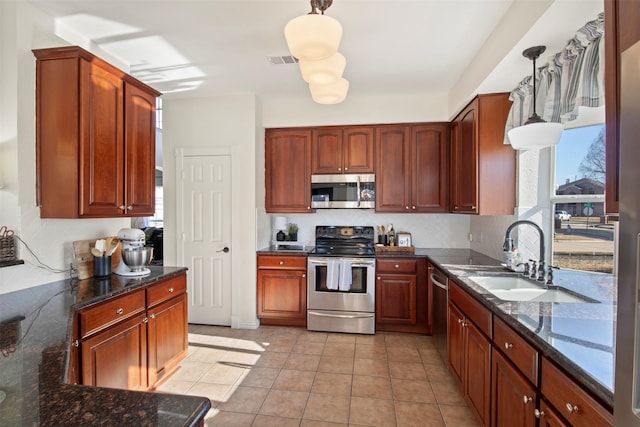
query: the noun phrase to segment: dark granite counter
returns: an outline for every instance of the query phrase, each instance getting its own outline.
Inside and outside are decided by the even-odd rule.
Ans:
[[[202,397],[131,391],[66,384],[69,361],[73,314],[77,309],[154,283],[185,271],[183,267],[164,267],[150,266],[152,274],[143,278],[128,278],[112,275],[110,279],[64,280],[15,292],[0,295],[0,393],[0,426],[35,425],[74,425],[194,426],[202,420],[211,406],[209,399]]]
[[[314,248],[314,246],[304,245],[300,245],[293,244],[289,245],[283,245],[279,247],[271,246],[258,250],[256,254],[269,255],[308,255]]]
[[[506,269],[502,268],[499,261],[466,249],[425,249],[419,251],[451,276],[456,277],[463,288],[499,317],[529,340],[545,356],[561,366],[612,410],[613,406],[614,373],[617,288],[613,275],[560,269],[554,271],[554,285],[561,287],[593,299],[596,303],[560,303],[503,301],[467,278],[474,275],[507,273]]]

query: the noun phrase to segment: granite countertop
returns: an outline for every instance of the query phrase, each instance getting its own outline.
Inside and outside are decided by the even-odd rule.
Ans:
[[[300,245],[291,243],[290,245],[284,244],[280,248],[272,245],[257,251],[256,250],[257,254],[268,255],[307,255],[316,247],[312,245]]]
[[[561,366],[612,410],[613,406],[616,314],[617,288],[615,279],[612,275],[571,270],[554,270],[554,285],[567,289],[597,301],[593,303],[561,303],[502,301],[468,278],[469,276],[487,274],[499,274],[507,272],[498,261],[466,249],[425,249],[419,251],[450,276],[456,277],[463,288],[499,317],[529,340],[542,354]]]
[[[211,406],[209,399],[202,397],[131,391],[67,384],[73,313],[80,308],[154,283],[185,271],[184,267],[167,267],[151,266],[151,275],[141,278],[128,278],[112,275],[110,279],[63,280],[10,293],[0,295],[0,421],[0,425],[125,425],[148,426],[191,426],[202,420]]]

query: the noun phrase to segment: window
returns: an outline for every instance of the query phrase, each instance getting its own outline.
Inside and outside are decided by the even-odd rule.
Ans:
[[[551,202],[553,225],[553,247],[552,264],[556,267],[608,273],[612,273],[614,264],[614,223],[605,214],[605,153],[604,124],[599,124],[565,130],[561,139],[555,150],[555,191],[552,191]]]

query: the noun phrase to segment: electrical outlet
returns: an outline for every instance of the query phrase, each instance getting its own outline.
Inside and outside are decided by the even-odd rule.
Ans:
[[[468,236],[469,241],[472,242],[473,240],[473,234],[471,233],[469,233]]]

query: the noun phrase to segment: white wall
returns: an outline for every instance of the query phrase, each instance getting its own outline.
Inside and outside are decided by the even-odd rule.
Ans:
[[[265,138],[257,132],[255,96],[249,94],[239,94],[232,96],[175,100],[167,99],[163,103],[164,208],[164,265],[177,265],[176,206],[176,171],[175,148],[229,147],[232,152],[232,239],[231,243],[232,265],[232,316],[231,323],[233,327],[257,327],[256,306],[256,189],[256,140]]]
[[[89,239],[115,234],[119,228],[129,225],[128,219],[80,220],[62,220],[40,219],[39,210],[36,206],[35,175],[35,58],[30,49],[69,45],[54,35],[54,21],[38,9],[23,1],[1,1],[0,6],[0,53],[2,60],[0,64],[0,116],[2,120],[0,130],[0,166],[5,186],[0,192],[0,225],[4,224],[13,229],[43,263],[55,269],[64,270],[68,269],[73,259],[72,241]],[[38,261],[21,243],[18,252],[25,265],[0,268],[0,294],[67,278],[69,273],[54,273],[38,267]]]

